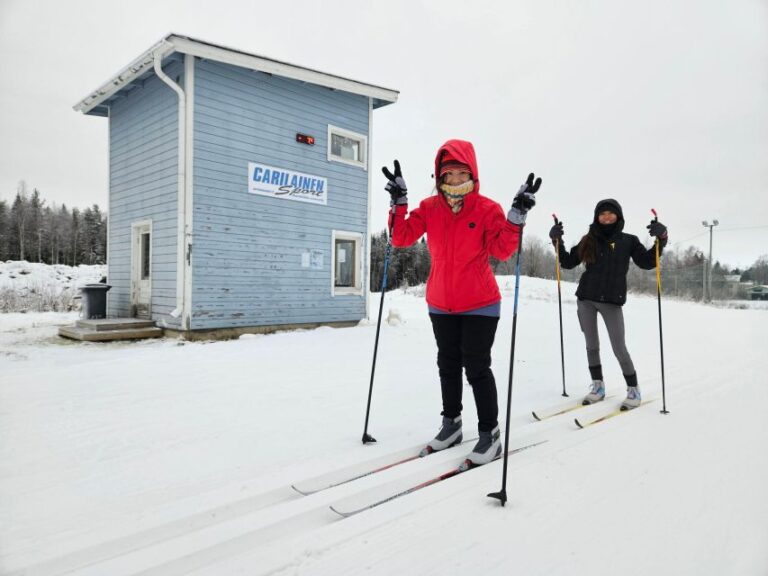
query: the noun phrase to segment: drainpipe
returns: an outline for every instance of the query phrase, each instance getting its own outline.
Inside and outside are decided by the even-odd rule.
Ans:
[[[178,251],[177,260],[177,275],[176,308],[169,314],[175,318],[181,317],[181,330],[190,330],[190,318],[188,302],[185,293],[189,263],[191,256],[191,244],[188,240],[187,205],[187,172],[188,158],[186,126],[187,108],[187,99],[184,90],[162,71],[161,65],[163,54],[168,52],[160,48],[153,53],[155,72],[160,79],[178,94],[178,165],[177,240]]]

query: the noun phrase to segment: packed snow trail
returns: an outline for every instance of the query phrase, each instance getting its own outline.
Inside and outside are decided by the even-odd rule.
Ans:
[[[3,315],[0,339],[0,492],[14,497],[0,499],[0,574],[20,574],[48,561],[52,574],[131,574],[163,567],[196,576],[287,574],[319,576],[472,573],[500,576],[513,570],[532,575],[571,573],[598,576],[696,572],[700,576],[768,574],[768,463],[757,456],[768,443],[768,427],[754,410],[768,404],[768,356],[762,352],[767,311],[742,302],[737,310],[669,300],[663,310],[668,416],[659,415],[660,402],[578,431],[570,414],[534,422],[530,411],[554,403],[561,394],[556,292],[553,282],[523,277],[515,373],[511,432],[513,440],[540,434],[548,443],[510,459],[509,500],[504,508],[485,496],[499,487],[500,467],[496,462],[344,520],[331,520],[327,506],[358,493],[378,489],[445,463],[439,453],[303,498],[289,484],[380,457],[429,440],[440,422],[440,397],[433,338],[422,295],[394,291],[386,297],[402,319],[400,325],[382,325],[381,362],[372,429],[380,445],[360,446],[359,431],[365,405],[374,325],[281,333],[226,342],[184,343],[171,340],[116,346],[60,343],[54,326],[71,321],[66,315]],[[646,398],[660,395],[656,299],[633,295],[625,308],[628,341]],[[587,391],[588,374],[571,285],[564,287],[563,305],[569,392],[574,400]],[[123,553],[70,571],[55,560],[89,553],[120,541]],[[507,372],[510,322],[500,322],[492,366],[500,381]],[[250,513],[234,513],[221,522],[184,525],[184,520],[253,501]],[[625,389],[619,367],[604,350],[607,393],[623,396]],[[511,317],[511,279],[499,278],[503,294],[502,319]],[[466,386],[465,421],[475,423],[471,390]],[[627,545],[652,552],[626,562]],[[578,410],[585,419],[605,408],[599,405]],[[595,533],[600,535],[601,554],[593,554]],[[178,522],[174,537],[157,542]],[[423,553],[439,546],[443,555]]]

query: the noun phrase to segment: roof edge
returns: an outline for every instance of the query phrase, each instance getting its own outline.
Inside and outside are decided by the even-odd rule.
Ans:
[[[126,66],[112,78],[94,90],[79,102],[73,106],[74,110],[87,114],[94,108],[116,93],[124,86],[145,72],[147,68],[153,66],[155,53],[159,54],[162,59],[174,51],[173,45],[167,41],[173,35],[169,34],[151,47]]]
[[[334,89],[367,96],[373,99],[375,108],[396,102],[399,95],[398,91],[323,72],[289,63],[176,34],[170,33],[143,53],[112,78],[73,106],[74,110],[87,114],[152,66],[156,54],[163,58],[175,52],[187,54],[293,79]]]

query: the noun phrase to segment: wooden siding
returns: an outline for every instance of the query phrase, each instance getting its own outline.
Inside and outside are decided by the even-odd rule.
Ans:
[[[327,160],[327,130],[328,124],[368,135],[368,98],[211,61],[195,62],[194,157],[192,329],[201,329],[360,320],[366,313],[364,296],[331,296],[332,230],[361,233],[367,244],[367,170]],[[328,202],[326,206],[248,194],[248,162],[254,162],[328,178]],[[315,250],[323,253],[322,269],[302,267],[302,253]],[[314,147],[295,142],[296,132],[313,135],[316,139]],[[363,266],[363,294],[368,289],[366,261]]]
[[[168,327],[178,327],[180,321],[167,316],[176,306],[178,159],[178,101],[176,93],[153,74],[112,103],[110,107],[110,202],[108,276],[112,288],[108,294],[108,315],[112,317],[129,317],[131,313],[130,299],[131,265],[131,223],[143,220],[152,220],[151,273],[151,319],[166,319]],[[183,75],[183,65],[178,61],[164,65],[164,71],[175,80]]]

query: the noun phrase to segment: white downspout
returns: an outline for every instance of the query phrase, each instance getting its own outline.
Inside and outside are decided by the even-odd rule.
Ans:
[[[187,245],[186,198],[187,149],[186,126],[186,96],[184,90],[162,71],[161,65],[164,50],[158,49],[153,54],[155,72],[159,78],[178,94],[178,167],[177,238],[177,271],[176,308],[169,314],[175,318],[181,317],[181,330],[189,330],[190,321],[187,301],[185,297],[185,292],[187,268],[187,253],[190,248]]]
[[[373,100],[370,96],[368,99],[368,125],[366,157],[366,163],[368,174],[368,193],[367,197],[368,211],[367,224],[364,241],[366,248],[366,253],[364,265],[364,276],[362,280],[362,286],[364,290],[366,319],[370,321],[370,307],[371,285],[370,287],[372,244],[371,238],[372,230],[372,176],[371,163],[373,112]]]
[[[185,147],[185,172],[188,176],[185,180],[184,200],[185,214],[184,220],[185,230],[185,250],[186,254],[183,263],[185,268],[184,273],[184,293],[183,302],[185,307],[186,329],[191,331],[192,302],[192,283],[193,279],[192,268],[193,226],[193,185],[194,181],[193,158],[194,126],[195,92],[194,88],[195,80],[195,56],[186,53],[184,57],[185,72],[184,76],[186,100]]]

